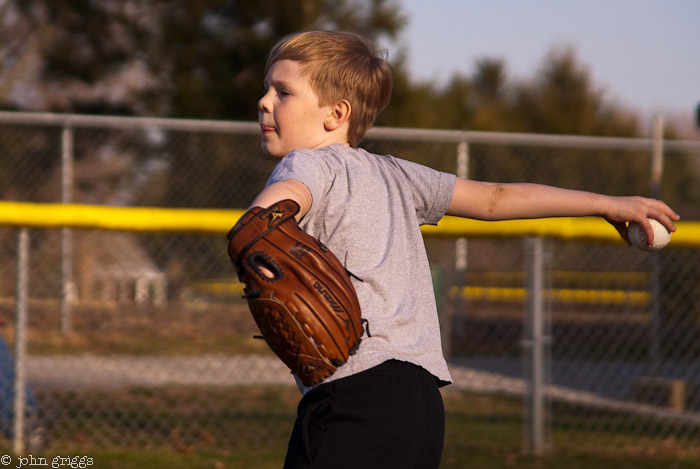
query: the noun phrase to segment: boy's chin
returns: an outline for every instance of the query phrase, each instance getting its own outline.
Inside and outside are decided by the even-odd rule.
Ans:
[[[284,153],[278,149],[272,148],[268,146],[263,143],[261,147],[263,154],[269,157],[276,158],[281,158],[283,157],[288,153],[284,152]]]

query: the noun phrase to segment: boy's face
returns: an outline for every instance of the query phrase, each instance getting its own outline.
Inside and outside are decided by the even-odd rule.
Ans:
[[[258,117],[262,133],[262,149],[266,154],[281,158],[294,149],[306,148],[307,149],[318,148],[339,142],[333,140],[336,136],[327,132],[324,123],[326,119],[332,111],[332,106],[320,107],[317,95],[313,90],[308,79],[301,73],[299,62],[288,60],[279,60],[272,65],[264,81],[265,93],[258,103]]]

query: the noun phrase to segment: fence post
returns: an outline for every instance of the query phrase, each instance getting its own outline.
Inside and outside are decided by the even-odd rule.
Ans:
[[[461,342],[464,336],[465,311],[464,304],[464,299],[462,293],[464,287],[468,261],[468,242],[466,238],[462,237],[455,240],[455,260],[456,282],[457,292],[455,312],[456,312],[455,324],[456,330],[456,338]],[[469,158],[469,149],[467,141],[461,141],[457,147],[457,169],[456,176],[463,178],[468,178]]]
[[[545,426],[546,418],[545,414],[546,358],[545,349],[547,339],[545,329],[545,316],[543,299],[544,289],[544,259],[543,238],[539,237],[525,239],[527,263],[527,312],[523,343],[526,391],[524,403],[526,446],[527,451],[538,455],[543,453],[545,444]]]
[[[69,333],[72,329],[72,308],[76,295],[75,284],[73,274],[73,234],[70,228],[64,227],[61,231],[61,270],[62,286],[61,309],[61,331],[65,334]],[[73,130],[69,124],[64,124],[62,132],[62,148],[61,152],[62,162],[62,203],[67,204],[72,203],[73,199],[73,181],[74,177],[73,164],[74,159],[73,152]]]
[[[651,295],[650,308],[650,353],[651,357],[650,375],[654,376],[658,374],[661,366],[661,347],[660,290],[660,264],[659,253],[651,253],[650,260],[650,291]],[[653,126],[653,134],[650,188],[650,197],[659,199],[661,195],[661,184],[663,172],[664,149],[663,151],[664,120],[662,115],[658,115],[654,117]]]
[[[29,249],[29,235],[27,227],[19,230],[17,254],[16,316],[15,331],[15,347],[13,422],[13,452],[18,455],[24,453],[25,443],[24,438],[26,397],[25,393],[26,385],[26,335],[28,284]]]

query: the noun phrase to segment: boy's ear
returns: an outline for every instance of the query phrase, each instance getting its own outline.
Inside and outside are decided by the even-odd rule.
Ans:
[[[325,120],[324,124],[326,131],[332,131],[337,129],[343,125],[348,120],[351,113],[351,104],[345,99],[341,99],[332,106],[330,111]]]

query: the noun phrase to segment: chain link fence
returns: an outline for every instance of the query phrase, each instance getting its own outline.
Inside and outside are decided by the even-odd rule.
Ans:
[[[298,395],[288,371],[258,340],[228,260],[223,236],[56,229],[28,230],[0,227],[0,308],[7,347],[0,347],[2,430],[9,442],[14,436],[13,349],[16,343],[18,300],[22,288],[17,278],[26,275],[27,388],[24,443],[28,448],[99,447],[216,447],[263,450],[265,442],[287,440]],[[445,345],[456,383],[445,389],[523,397],[525,432],[545,431],[536,446],[547,445],[559,429],[580,431],[581,439],[604,430],[610,438],[672,438],[700,444],[700,250],[672,245],[652,254],[617,243],[546,239],[539,241],[543,286],[544,336],[544,410],[531,407],[532,335],[527,292],[532,239],[494,237],[462,240],[427,237],[426,244],[432,264]],[[257,124],[0,113],[0,196],[3,200],[111,205],[210,208],[246,208],[261,189],[276,162],[260,154]],[[363,145],[371,151],[393,155],[475,179],[509,182],[534,182],[617,195],[653,193],[653,139],[623,139],[388,129],[373,129]],[[667,141],[663,145],[663,177],[657,190],[687,221],[700,219],[700,143]],[[27,246],[26,273],[20,270],[22,232]]]

